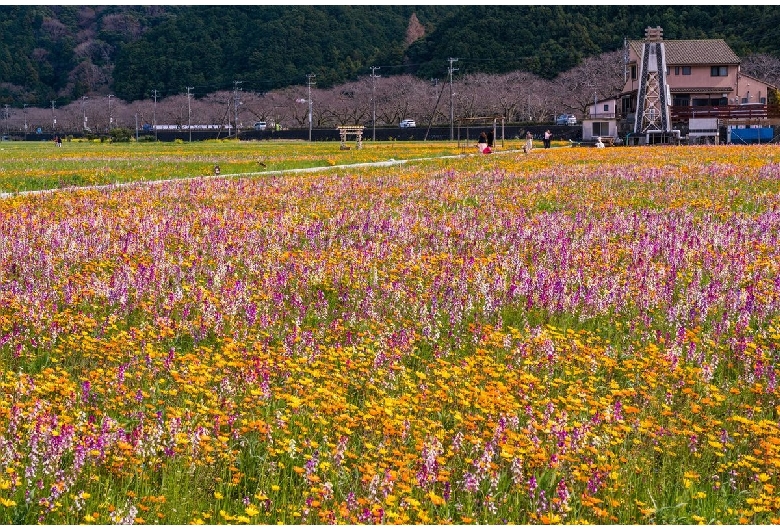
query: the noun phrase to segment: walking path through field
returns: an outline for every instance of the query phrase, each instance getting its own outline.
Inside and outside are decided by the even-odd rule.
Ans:
[[[4,199],[19,196],[46,194],[79,190],[106,190],[137,186],[154,185],[197,179],[212,179],[248,177],[264,175],[301,173],[364,167],[386,167],[414,162],[447,159],[459,159],[474,156],[493,156],[521,152],[520,150],[495,151],[489,155],[470,154],[450,155],[444,155],[437,157],[418,158],[397,160],[391,159],[385,161],[314,167],[279,170],[269,170],[253,172],[212,175],[205,175],[156,180],[142,180],[123,183],[83,186],[74,186],[59,188],[13,192],[0,192],[0,199]]]

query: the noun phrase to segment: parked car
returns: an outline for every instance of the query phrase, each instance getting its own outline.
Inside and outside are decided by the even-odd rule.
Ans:
[[[572,114],[561,114],[556,120],[556,125],[565,125],[572,126],[577,124],[577,118]]]
[[[416,127],[416,123],[415,120],[409,119],[404,119],[399,124],[400,128],[412,128]]]
[[[262,130],[266,130],[267,128],[267,123],[264,121],[259,121],[254,123],[254,129],[259,131]]]

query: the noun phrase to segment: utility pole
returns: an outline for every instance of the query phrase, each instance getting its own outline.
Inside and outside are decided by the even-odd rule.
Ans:
[[[82,101],[83,121],[83,130],[87,130],[87,120],[85,106],[85,100],[89,98],[86,96],[82,96]]]
[[[157,142],[157,138],[156,117],[156,112],[157,102],[158,92],[155,88],[153,91],[154,100],[153,115],[153,126],[155,137],[155,142]]]
[[[24,139],[26,142],[27,138],[27,132],[28,128],[27,117],[27,108],[28,104],[23,104],[24,122]]]
[[[195,88],[193,87],[188,87],[190,86],[186,87],[187,91],[188,105],[188,122],[189,140],[190,144],[192,140],[191,129],[191,102],[190,104],[191,99],[191,95],[190,91]]]
[[[7,136],[9,133],[9,126],[8,122],[9,118],[9,104],[4,104],[5,110],[5,120],[6,128],[5,126],[6,132],[5,130]]]
[[[108,122],[108,131],[110,134],[112,124],[111,105],[111,98],[115,96],[112,94],[110,94],[106,97],[108,97],[108,117],[109,115]]]
[[[313,141],[312,140],[312,106],[311,87],[313,83],[313,79],[317,76],[314,74],[307,74],[308,94],[308,98],[309,110],[308,114],[309,122],[309,142]]]
[[[239,125],[238,112],[239,98],[238,93],[240,89],[238,87],[239,84],[243,83],[243,81],[234,81],[234,103],[235,125],[236,128],[235,133],[236,140],[239,136]]]
[[[376,113],[375,85],[375,79],[380,76],[375,75],[375,71],[382,67],[378,67],[372,66],[371,68],[372,72],[371,76],[372,80],[372,102],[373,106],[372,129],[372,139],[375,143],[376,139],[375,131]]]
[[[450,64],[448,71],[449,73],[450,95],[450,141],[454,140],[454,115],[453,92],[453,72],[459,70],[453,67],[453,63],[458,61],[458,58],[449,58],[448,60]]]
[[[52,132],[56,131],[56,126],[55,107],[55,101],[51,100],[52,120],[53,127]]]

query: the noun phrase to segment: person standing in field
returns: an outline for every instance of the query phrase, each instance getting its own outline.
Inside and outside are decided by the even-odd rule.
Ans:
[[[533,147],[533,136],[532,134],[529,130],[526,134],[526,142],[524,147],[524,151],[526,154],[530,153]]]
[[[544,148],[546,149],[550,148],[551,144],[551,139],[552,135],[551,130],[547,129],[544,134]]]

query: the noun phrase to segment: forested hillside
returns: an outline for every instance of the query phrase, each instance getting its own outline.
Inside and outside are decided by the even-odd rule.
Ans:
[[[267,6],[4,6],[0,8],[0,104],[47,106],[51,100],[62,105],[88,94],[112,94],[127,101],[184,93],[190,86],[199,95],[240,86],[243,91],[261,92],[305,83],[311,73],[318,87],[330,87],[368,74],[375,65],[383,77],[408,73],[424,78],[446,78],[451,63],[459,74],[523,71],[548,79],[581,63],[582,59],[621,48],[624,38],[642,38],[646,26],[662,26],[667,39],[724,38],[740,57],[761,52],[780,57],[780,11],[773,6]]]

